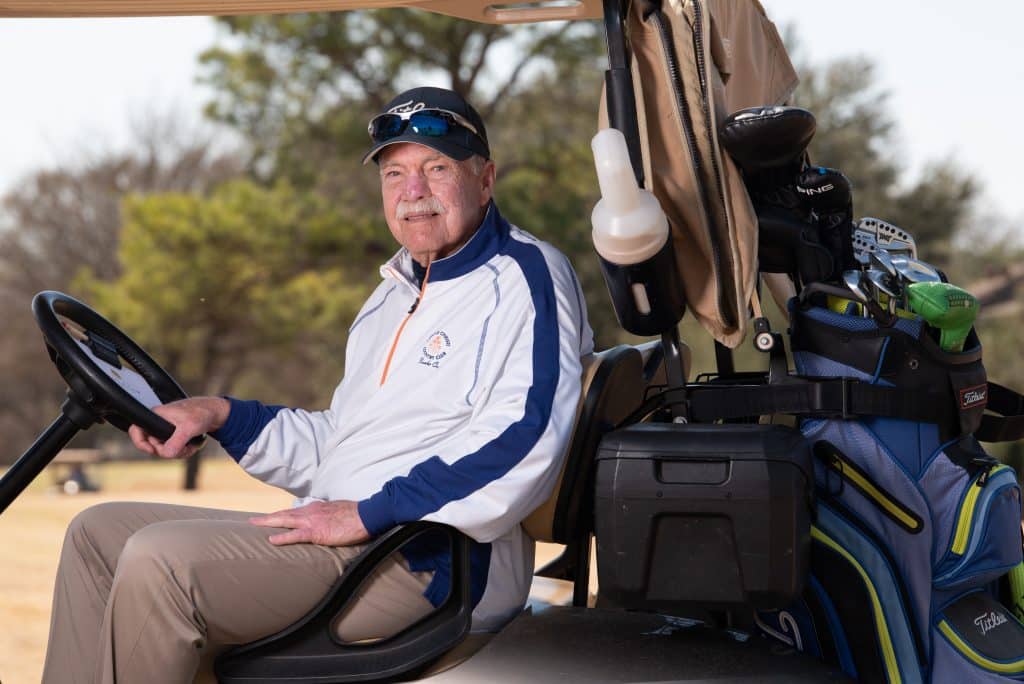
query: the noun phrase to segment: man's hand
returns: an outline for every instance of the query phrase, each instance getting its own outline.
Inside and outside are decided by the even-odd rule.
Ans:
[[[230,411],[229,401],[219,397],[193,397],[155,407],[152,411],[175,426],[176,430],[165,443],[135,425],[130,426],[128,433],[134,445],[143,452],[166,458],[185,458],[191,455],[197,450],[198,446],[188,444],[190,439],[222,427]]]
[[[327,546],[346,546],[366,542],[370,537],[359,515],[356,502],[341,500],[329,502],[314,502],[307,505],[248,519],[252,524],[267,527],[279,527],[290,528],[290,531],[271,535],[268,539],[273,545],[283,545],[297,543],[310,543]]]

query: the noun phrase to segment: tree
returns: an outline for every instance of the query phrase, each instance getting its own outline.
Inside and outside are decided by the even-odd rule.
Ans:
[[[86,157],[84,161],[34,173],[3,197],[4,217],[0,227],[0,316],[6,322],[0,357],[0,377],[7,379],[0,387],[0,428],[6,438],[0,450],[0,462],[12,462],[55,415],[65,388],[53,369],[40,340],[29,306],[33,295],[43,289],[57,289],[82,297],[82,291],[72,285],[78,273],[86,268],[98,278],[114,278],[120,273],[116,255],[121,222],[120,199],[129,192],[148,193],[170,190],[202,192],[238,172],[240,164],[230,153],[217,153],[208,138],[171,117],[151,117],[137,124],[132,152],[108,151]],[[82,442],[92,442],[94,432],[82,435]]]
[[[209,116],[238,130],[252,146],[252,170],[258,178],[286,177],[298,187],[319,186],[333,194],[349,187],[353,160],[359,160],[367,147],[365,124],[398,91],[419,83],[440,83],[468,97],[495,131],[502,111],[536,76],[537,70],[551,69],[553,61],[566,74],[597,61],[601,54],[601,35],[595,22],[550,23],[512,27],[480,24],[415,10],[397,9],[374,11],[221,18],[239,49],[213,48],[200,57],[206,70],[205,81],[218,93],[206,109]],[[588,93],[590,111],[595,111],[596,93]],[[519,120],[517,128],[530,123]]]
[[[352,222],[317,194],[297,191],[283,181],[268,189],[240,179],[226,184],[206,196],[180,193],[130,197],[125,204],[126,219],[118,251],[122,275],[106,282],[86,273],[78,282],[98,306],[116,320],[192,394],[218,394],[243,388],[260,395],[276,387],[276,398],[299,403],[329,400],[329,387],[310,382],[281,383],[298,375],[306,381],[314,368],[316,376],[338,377],[342,369],[344,332],[377,279],[375,262],[387,254],[372,225]],[[361,244],[364,254],[352,253],[351,244]]]

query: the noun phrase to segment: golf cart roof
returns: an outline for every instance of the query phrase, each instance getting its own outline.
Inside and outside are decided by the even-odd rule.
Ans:
[[[0,17],[106,17],[184,15],[234,15],[411,7],[484,23],[503,24],[598,18],[602,16],[601,0],[551,0],[508,2],[488,0],[232,0],[227,2],[220,0],[0,0]]]

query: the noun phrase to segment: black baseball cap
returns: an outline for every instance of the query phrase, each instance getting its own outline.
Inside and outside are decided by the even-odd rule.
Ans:
[[[370,122],[369,131],[375,144],[363,158],[364,164],[371,160],[376,162],[379,152],[388,145],[404,142],[416,143],[430,147],[456,160],[464,160],[476,154],[490,160],[490,150],[483,121],[478,112],[459,94],[447,89],[432,87],[418,87],[406,91],[393,98],[385,107],[383,112]],[[387,129],[379,124],[388,119],[387,115],[397,115],[404,120],[419,111],[429,112],[429,110],[439,110],[443,113],[449,113],[448,124],[428,135],[418,133],[410,126],[399,127],[396,135],[387,137],[374,129]]]

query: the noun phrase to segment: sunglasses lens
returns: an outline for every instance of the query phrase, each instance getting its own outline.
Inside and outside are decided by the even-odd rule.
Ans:
[[[424,109],[408,114],[399,114],[389,113],[379,115],[372,120],[369,128],[371,137],[375,143],[383,143],[399,136],[408,129],[417,135],[428,137],[444,137],[457,130],[465,130],[479,138],[474,129],[449,112],[437,109]]]
[[[372,139],[377,142],[382,142],[397,136],[404,130],[404,122],[400,116],[393,114],[384,114],[375,118],[372,123]]]
[[[440,113],[417,112],[410,117],[409,124],[413,131],[419,135],[431,137],[440,137],[446,135],[449,131],[451,126],[447,117]]]

